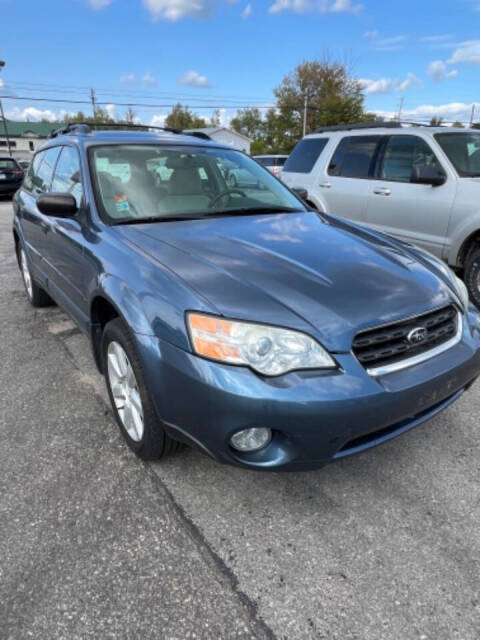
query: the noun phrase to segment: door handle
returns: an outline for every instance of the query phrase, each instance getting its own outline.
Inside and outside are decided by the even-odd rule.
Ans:
[[[374,189],[374,194],[379,195],[386,196],[390,196],[391,194],[391,189],[382,187],[383,188],[380,188]]]
[[[322,188],[331,188],[331,183],[327,181],[328,182],[322,182],[318,185]]]

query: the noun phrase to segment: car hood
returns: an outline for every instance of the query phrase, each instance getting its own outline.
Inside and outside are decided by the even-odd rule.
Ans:
[[[229,217],[123,226],[116,229],[130,244],[171,270],[210,305],[212,312],[228,317],[292,327],[312,334],[333,352],[349,351],[354,334],[361,329],[398,320],[450,303],[454,298],[448,279],[412,249],[382,235],[331,217],[324,219],[312,211],[295,213]]]

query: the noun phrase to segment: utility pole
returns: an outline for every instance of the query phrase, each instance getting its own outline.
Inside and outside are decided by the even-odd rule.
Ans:
[[[93,88],[90,89],[90,94],[92,106],[93,114],[94,120],[96,116],[96,115],[95,92]]]
[[[401,122],[401,119],[403,107],[404,102],[404,98],[403,95],[400,99],[398,114],[398,121]]]
[[[304,105],[303,124],[303,136],[304,138],[306,134],[307,124],[307,118],[308,98],[308,94],[306,93],[304,97]]]
[[[476,106],[474,102],[472,105],[470,121],[470,128],[472,127],[474,119],[475,112],[475,108]]]
[[[8,150],[9,155],[12,156],[10,141],[9,135],[8,133],[6,120],[3,109],[2,101],[0,99],[0,113],[3,123]],[[0,71],[5,66],[5,62],[2,60],[0,60]]]

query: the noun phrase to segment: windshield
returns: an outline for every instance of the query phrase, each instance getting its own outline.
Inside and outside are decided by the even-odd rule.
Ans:
[[[476,177],[480,176],[480,133],[464,132],[466,133],[448,133],[436,134],[435,137],[461,177]]]
[[[204,217],[208,215],[262,213],[284,211],[302,211],[306,209],[301,202],[267,171],[245,154],[232,150],[194,146],[190,147],[170,147],[163,145],[140,145],[127,144],[93,147],[91,154],[91,161],[101,210],[112,222],[127,222],[141,219],[158,220],[176,218]]]

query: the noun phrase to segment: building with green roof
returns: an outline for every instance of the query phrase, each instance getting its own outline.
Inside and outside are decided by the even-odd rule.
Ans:
[[[16,158],[29,160],[38,147],[42,145],[46,138],[48,138],[52,130],[62,127],[62,123],[43,122],[13,121],[7,119],[5,123],[0,119],[0,154],[8,153],[8,148],[7,139],[5,133],[5,124],[7,128],[12,154]]]

